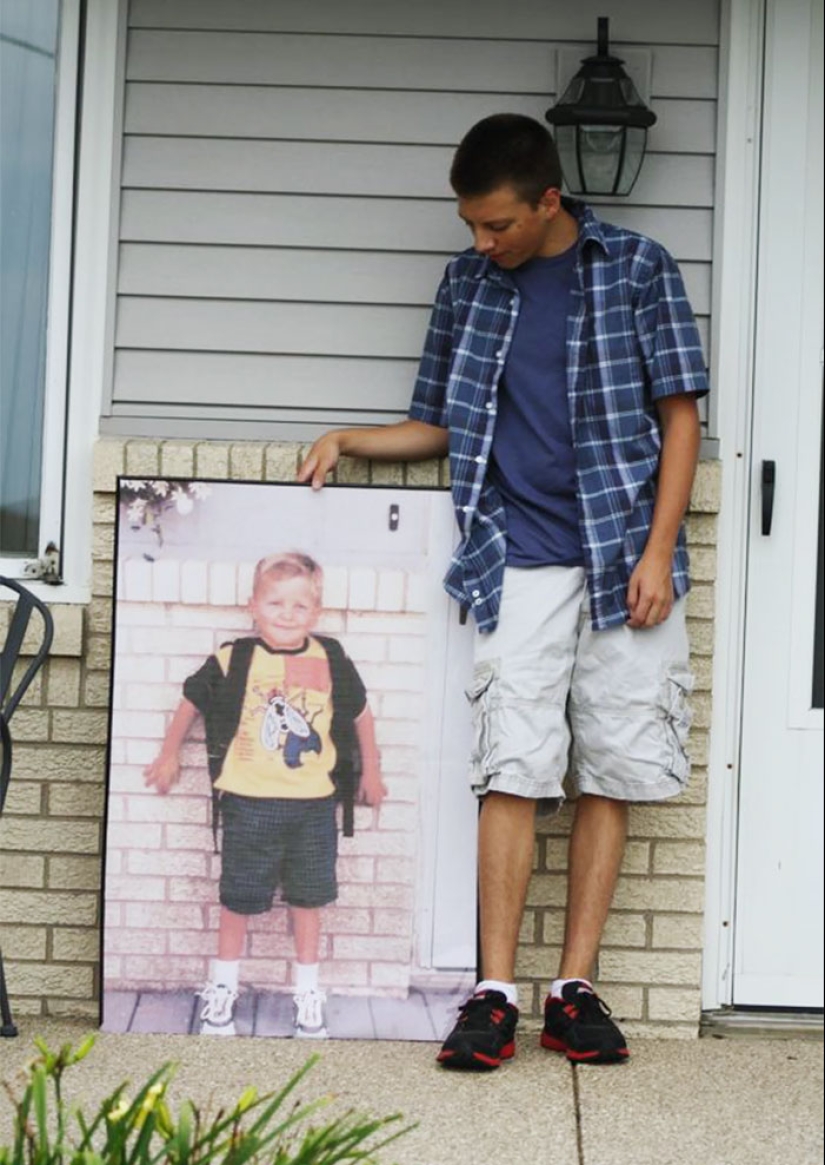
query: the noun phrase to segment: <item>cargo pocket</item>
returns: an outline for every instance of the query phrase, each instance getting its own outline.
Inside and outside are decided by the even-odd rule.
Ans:
[[[690,758],[687,750],[689,730],[692,722],[692,712],[689,705],[689,697],[694,685],[694,677],[688,668],[683,665],[676,665],[666,675],[661,694],[661,704],[664,720],[667,755],[666,766],[670,775],[682,785],[687,783],[690,772]]]
[[[472,719],[471,767],[473,785],[481,784],[496,771],[495,752],[495,742],[492,721],[492,704],[498,670],[494,664],[485,663],[476,667],[471,685],[467,688],[465,693],[470,704]]]

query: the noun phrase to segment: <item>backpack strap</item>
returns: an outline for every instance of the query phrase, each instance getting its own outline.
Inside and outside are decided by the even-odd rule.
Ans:
[[[333,709],[331,734],[336,750],[336,764],[330,776],[335,786],[337,799],[341,802],[343,811],[342,832],[345,837],[352,837],[354,833],[354,811],[355,797],[361,775],[361,755],[354,723],[355,717],[348,693],[352,685],[351,677],[352,665],[338,639],[315,634],[314,638],[322,645],[328,657],[332,687]]]
[[[254,637],[245,637],[232,642],[227,673],[221,685],[217,703],[218,711],[216,717],[217,729],[212,740],[208,742],[210,757],[209,771],[212,782],[212,828],[214,852],[219,853],[218,834],[220,819],[220,791],[215,788],[215,783],[219,776],[231,742],[237,732],[249,670],[256,643]]]

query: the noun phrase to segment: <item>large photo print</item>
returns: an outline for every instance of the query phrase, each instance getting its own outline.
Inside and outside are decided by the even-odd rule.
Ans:
[[[455,534],[449,494],[434,490],[340,487],[317,492],[295,485],[124,478],[119,481],[112,708],[106,830],[103,1026],[108,1031],[335,1038],[441,1039],[452,1026],[456,1008],[476,979],[475,803],[466,776],[471,719],[463,689],[469,672],[470,634],[440,585]]]

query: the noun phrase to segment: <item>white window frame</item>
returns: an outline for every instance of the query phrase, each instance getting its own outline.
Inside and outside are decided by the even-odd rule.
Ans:
[[[61,524],[68,341],[72,247],[78,68],[80,25],[80,0],[62,0],[58,20],[58,37],[55,65],[56,76],[53,143],[51,218],[48,283],[47,324],[38,552],[50,541],[61,542]],[[0,557],[0,574],[21,579],[26,559],[16,556]]]
[[[85,25],[81,28],[81,0],[63,0],[58,51],[50,263],[39,553],[51,539],[61,547],[63,584],[56,586],[31,581],[27,585],[49,603],[87,603],[91,597],[92,505],[92,461],[105,380],[111,359],[107,343],[111,341],[113,322],[112,294],[116,257],[117,198],[125,59],[126,0],[86,0]],[[18,557],[0,559],[0,573],[21,578],[24,560]],[[81,90],[77,68],[82,57],[84,71]],[[82,92],[82,108],[78,108],[78,93]]]

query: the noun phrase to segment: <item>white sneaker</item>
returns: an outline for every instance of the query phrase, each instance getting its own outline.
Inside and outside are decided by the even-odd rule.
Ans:
[[[234,1020],[234,1005],[239,993],[224,984],[207,983],[204,988],[196,993],[204,1002],[200,1015],[200,1034],[224,1036],[234,1036],[236,1032]]]
[[[294,1037],[299,1038],[323,1039],[328,1037],[325,1008],[327,995],[320,989],[311,989],[303,992],[295,992],[293,999],[294,1011]]]

